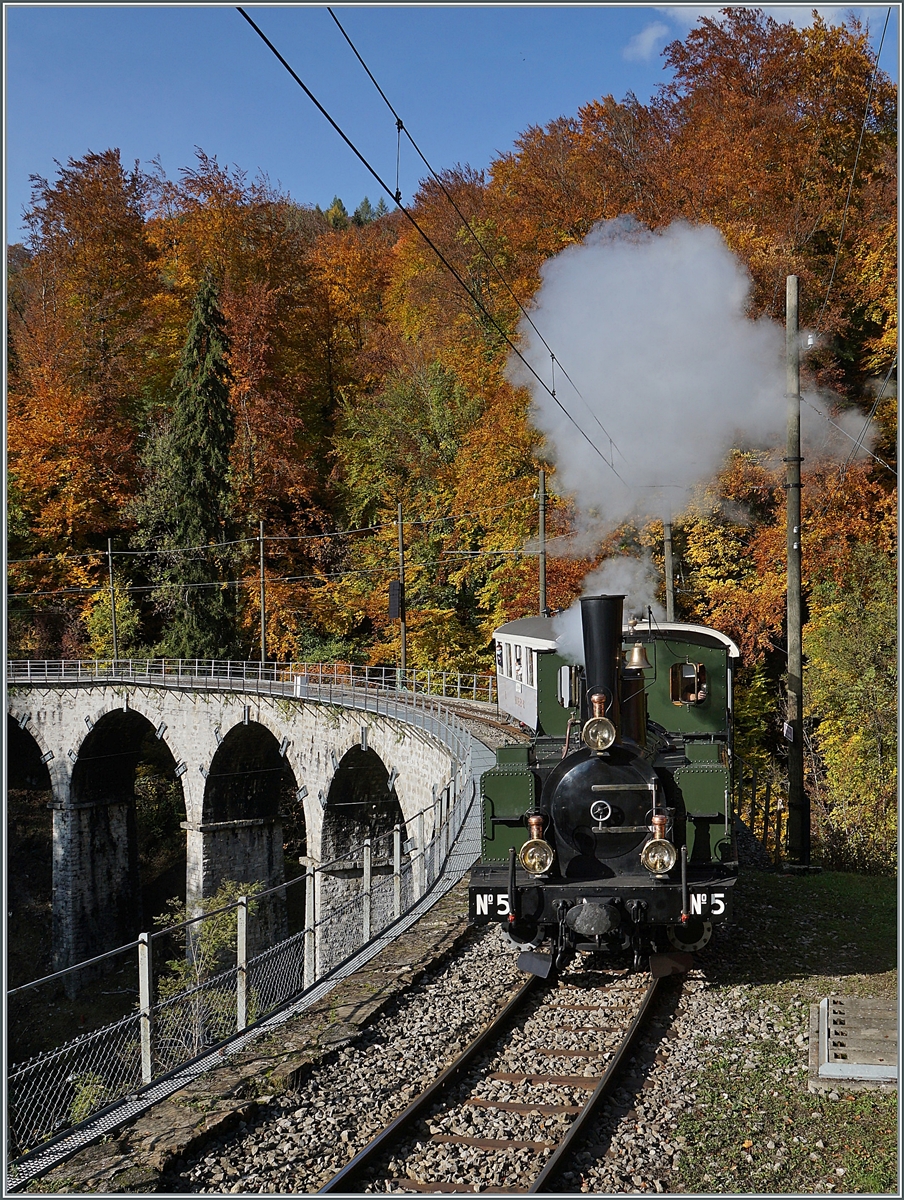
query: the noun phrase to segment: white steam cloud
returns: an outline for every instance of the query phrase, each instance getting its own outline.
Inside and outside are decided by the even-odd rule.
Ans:
[[[586,439],[561,408],[516,359],[510,366],[511,379],[532,389],[534,422],[545,435],[555,456],[558,484],[574,495],[581,513],[608,530],[632,515],[645,516],[683,507],[691,486],[716,474],[731,444],[777,445],[783,440],[785,419],[784,332],[768,318],[752,322],[745,313],[751,282],[716,228],[677,223],[655,233],[628,217],[595,226],[582,245],[568,248],[544,265],[533,318],[562,365],[555,380],[558,399],[586,434]],[[521,328],[524,357],[547,384],[552,383],[550,356],[526,321]],[[580,391],[582,400],[562,375],[563,367]]]
[[[624,612],[625,620],[631,615],[646,619],[648,606],[652,608],[654,617],[659,620],[664,619],[664,613],[660,605],[651,600],[658,581],[657,571],[649,557],[641,559],[624,556],[616,556],[608,560],[584,579],[584,595],[625,595]],[[584,664],[583,638],[580,603],[576,602],[571,608],[555,615],[553,622],[553,633],[563,656],[571,661]]]
[[[556,465],[558,489],[575,497],[579,525],[602,534],[628,518],[669,517],[685,508],[694,486],[715,477],[730,448],[785,447],[786,425],[785,329],[768,318],[747,317],[751,278],[715,228],[678,222],[654,233],[629,216],[597,224],[581,245],[569,247],[543,265],[532,317],[558,360],[552,365],[548,351],[526,320],[520,327],[524,357],[548,386],[555,385],[558,404],[517,358],[510,359],[509,378],[532,391],[532,421],[544,435]],[[827,424],[825,406],[811,395],[802,404],[802,435],[812,453],[847,453],[854,440]],[[584,590],[624,591],[636,605],[636,588],[593,575]],[[652,598],[656,575],[644,568],[650,585],[643,602]]]

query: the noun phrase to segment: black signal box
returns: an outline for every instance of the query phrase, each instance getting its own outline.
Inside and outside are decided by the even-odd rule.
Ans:
[[[389,582],[388,615],[390,619],[403,619],[404,615],[404,588],[401,580],[396,579]]]

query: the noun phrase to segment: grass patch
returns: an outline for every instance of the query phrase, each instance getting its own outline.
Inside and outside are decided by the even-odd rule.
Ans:
[[[809,1005],[828,995],[892,997],[896,995],[897,898],[895,880],[839,873],[799,876],[748,871],[740,877],[735,896],[735,920],[699,957],[714,1000],[731,995],[749,1016],[750,1037],[738,1042],[733,1037],[711,1042],[700,1070],[688,1088],[697,1094],[693,1106],[679,1117],[674,1138],[682,1149],[673,1183],[681,1192],[721,1194],[776,1193],[897,1193],[897,1096],[875,1092],[846,1093],[840,1080],[838,1101],[807,1092]]]

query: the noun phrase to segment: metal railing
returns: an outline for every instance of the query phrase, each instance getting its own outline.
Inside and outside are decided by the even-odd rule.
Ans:
[[[787,849],[787,792],[776,784],[774,770],[760,770],[756,764],[749,764],[736,755],[734,761],[734,781],[737,815],[759,842],[766,853],[773,855],[777,861]]]
[[[235,1036],[330,975],[362,947],[406,914],[439,879],[475,795],[469,757],[459,761],[454,774],[433,803],[379,838],[365,840],[342,859],[311,866],[297,878],[175,926],[140,935],[136,941],[7,992],[7,1003],[46,1003],[84,971],[99,972],[127,958],[135,1007],[120,1019],[9,1067],[7,1082],[9,1158],[20,1158],[115,1102],[149,1087],[157,1080]],[[192,947],[203,941],[205,925],[226,915],[231,923],[225,948],[221,945],[215,971],[201,972],[189,987],[173,991],[173,959],[169,959],[170,976],[154,967],[154,951],[179,938],[186,962],[192,962]],[[291,888],[304,889],[304,927],[272,945],[261,944],[272,923],[272,904],[283,904]],[[341,871],[346,887],[335,878]]]
[[[48,660],[11,660],[6,663],[8,685],[77,683],[109,680],[191,687],[287,694],[299,679],[305,687],[331,691],[348,689],[394,693],[407,697],[425,696],[496,703],[496,675],[411,668],[402,673],[398,668],[385,666],[363,666],[347,663],[270,663],[199,659],[148,659]]]

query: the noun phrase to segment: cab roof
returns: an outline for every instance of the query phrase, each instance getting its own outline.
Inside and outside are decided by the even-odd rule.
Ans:
[[[698,625],[674,622],[654,621],[651,628],[650,621],[638,621],[632,626],[627,623],[623,624],[623,635],[627,640],[638,634],[642,635],[641,640],[669,641],[669,633],[677,640],[696,642],[702,644],[715,641],[726,647],[729,658],[740,659],[740,652],[736,644],[724,634],[714,629]],[[533,649],[557,650],[557,641],[552,632],[555,618],[534,616],[522,618],[505,623],[494,631],[494,639],[509,639],[516,640]]]

